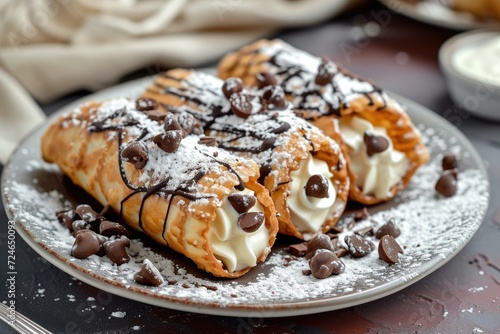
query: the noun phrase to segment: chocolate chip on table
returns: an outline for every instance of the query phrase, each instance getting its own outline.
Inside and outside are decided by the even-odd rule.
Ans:
[[[158,145],[159,148],[168,153],[172,153],[176,151],[180,145],[184,135],[182,130],[172,130],[161,134],[156,135],[153,139],[153,142]]]
[[[75,220],[79,218],[75,211],[76,210],[71,209],[71,210],[64,211],[60,211],[56,213],[56,218],[57,216],[58,221],[71,231],[72,231],[72,224]]]
[[[248,118],[252,113],[253,108],[252,105],[251,101],[252,97],[246,94],[238,93],[234,93],[236,94],[232,94],[229,100],[230,102],[232,112],[237,116],[243,118]]]
[[[120,265],[126,263],[130,261],[130,257],[127,252],[126,249],[130,244],[129,240],[126,236],[122,236],[117,239],[113,239],[106,241],[103,245],[106,256],[114,263]]]
[[[228,199],[231,204],[235,210],[239,213],[243,213],[247,212],[256,204],[257,200],[255,196],[246,194],[241,194],[235,193],[228,196]]]
[[[158,270],[150,260],[145,259],[140,269],[134,276],[134,280],[139,283],[144,285],[153,286],[158,286],[164,283],[164,279]]]
[[[347,249],[349,253],[352,256],[357,258],[365,256],[372,252],[375,248],[375,245],[371,242],[360,236],[355,234],[345,237],[345,241],[348,247]]]
[[[257,85],[259,89],[261,89],[268,86],[274,86],[277,84],[277,80],[275,76],[272,74],[268,72],[260,72],[255,75],[255,77],[257,81]]]
[[[75,209],[75,211],[81,219],[89,223],[92,223],[97,221],[100,220],[100,216],[97,212],[93,210],[91,206],[86,204],[79,204]]]
[[[251,233],[257,231],[262,224],[264,223],[265,217],[263,213],[261,212],[248,212],[246,213],[240,214],[237,221],[238,226],[244,231],[248,233]]]
[[[447,154],[449,155],[444,156],[442,160],[442,168],[443,170],[458,169],[458,158],[456,155],[452,154]]]
[[[274,110],[282,110],[286,108],[288,103],[287,102],[283,88],[280,86],[267,86],[261,98],[267,102],[267,108]]]
[[[323,279],[328,277],[334,274],[338,274],[342,273],[345,269],[345,265],[332,251],[324,249],[319,249],[314,255],[309,262],[311,273],[315,278],[319,279]]]
[[[198,144],[202,145],[209,146],[213,147],[218,146],[218,142],[217,138],[208,136],[203,136],[205,137],[200,137]]]
[[[93,231],[85,229],[87,230],[82,230],[77,233],[75,237],[75,241],[72,247],[71,251],[71,255],[75,257],[80,259],[84,259],[99,252],[100,248],[99,240],[96,234]]]
[[[241,79],[236,77],[230,77],[224,81],[224,83],[222,87],[222,91],[225,97],[228,99],[230,98],[232,94],[241,92],[244,88],[243,83]]]
[[[396,226],[394,218],[390,218],[387,223],[383,225],[376,231],[375,236],[377,239],[381,239],[384,235],[388,235],[394,237],[392,238],[397,238],[400,234],[401,233],[400,229]]]
[[[321,198],[328,198],[329,196],[328,189],[329,191],[329,186],[328,179],[322,175],[317,174],[311,176],[307,182],[305,188],[306,195],[310,197]]]
[[[293,255],[298,257],[302,257],[306,255],[307,251],[307,243],[305,242],[302,243],[290,245],[288,247],[288,252]]]
[[[397,242],[391,235],[386,235],[382,237],[379,243],[378,249],[379,257],[384,261],[390,264],[394,264],[399,262],[398,254],[403,254],[403,251],[400,246]]]
[[[133,142],[129,144],[122,150],[121,155],[122,159],[126,162],[132,163],[136,169],[140,169],[144,168],[148,161],[148,154],[144,145],[139,142]]]
[[[318,74],[317,74],[315,79],[315,83],[322,86],[326,85],[331,82],[336,72],[336,67],[332,62],[327,60],[323,60],[323,62],[319,65],[318,70]]]
[[[448,170],[450,171],[444,171],[441,175],[437,182],[436,181],[435,188],[436,192],[446,197],[450,197],[456,194],[457,190],[457,179],[453,172],[453,170]]]
[[[148,111],[153,110],[158,108],[158,104],[156,100],[151,98],[145,97],[141,97],[136,100],[136,109],[140,111]]]
[[[170,113],[169,113],[164,116],[164,128],[166,132],[174,130],[176,130],[184,132],[184,130],[181,126],[177,120],[177,119],[174,114]],[[185,137],[185,133],[183,133],[183,137]]]
[[[318,234],[318,235],[311,239],[307,242],[307,247],[306,258],[311,258],[315,254],[317,250],[322,249],[333,251],[335,250],[334,246],[330,238],[325,234]]]
[[[201,124],[194,116],[187,112],[181,112],[176,114],[177,120],[180,125],[184,131],[188,134],[193,134],[200,135],[204,133],[203,128]]]
[[[368,156],[371,156],[375,154],[380,153],[388,149],[389,146],[389,142],[386,138],[382,136],[376,135],[367,131],[364,135],[364,142],[366,146],[366,151]]]
[[[127,229],[122,225],[118,223],[109,221],[104,221],[100,223],[99,228],[99,234],[109,237],[112,236],[116,236],[127,235],[128,233]]]
[[[143,111],[144,115],[145,113],[149,119],[159,122],[163,122],[165,118],[166,112],[162,110],[156,109],[152,109],[154,110],[147,110]]]

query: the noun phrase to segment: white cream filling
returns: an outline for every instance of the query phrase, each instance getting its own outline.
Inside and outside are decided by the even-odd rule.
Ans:
[[[230,272],[237,271],[248,267],[252,267],[256,265],[258,259],[269,245],[269,233],[265,225],[265,221],[255,232],[248,233],[244,231],[238,226],[237,221],[239,214],[226,198],[221,207],[216,210],[216,218],[213,222],[209,234],[209,238],[212,250],[216,258],[223,262],[226,268]],[[258,202],[247,212],[264,212],[262,207]],[[253,191],[246,189],[238,193],[250,195],[254,195]]]
[[[292,222],[298,229],[302,233],[314,233],[318,231],[334,208],[333,205],[336,199],[336,190],[331,181],[332,175],[326,162],[313,158],[310,153],[308,158],[301,161],[300,168],[290,173],[292,178],[291,187],[291,192],[287,200]],[[327,178],[328,182],[328,197],[322,198],[311,197],[306,195],[305,187],[309,179],[312,175],[321,175]]]
[[[384,128],[375,127],[369,122],[361,118],[355,116],[350,118],[342,118],[340,121],[340,130],[344,140],[349,149],[349,155],[351,162],[350,168],[357,177],[356,186],[362,189],[363,194],[368,195],[372,195],[377,198],[384,198],[390,195],[391,188],[401,181],[407,170],[408,161],[405,155],[401,152],[394,149],[392,142]],[[366,152],[366,146],[364,142],[364,135],[367,131],[376,135],[385,137],[389,141],[389,146],[385,151],[368,156]]]

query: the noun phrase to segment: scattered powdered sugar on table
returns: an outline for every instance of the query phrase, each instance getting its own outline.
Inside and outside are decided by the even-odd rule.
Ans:
[[[327,299],[366,291],[389,283],[395,286],[401,285],[427,272],[462,247],[477,229],[488,205],[488,183],[480,170],[472,168],[461,168],[458,177],[458,190],[455,196],[447,198],[437,196],[434,187],[441,171],[441,159],[443,155],[451,152],[462,156],[462,166],[472,166],[469,154],[461,149],[459,144],[438,131],[428,128],[420,127],[432,157],[431,161],[416,173],[409,187],[398,195],[393,201],[394,207],[382,210],[357,223],[351,231],[340,233],[339,240],[342,245],[345,236],[370,225],[376,229],[393,217],[402,233],[396,240],[405,249],[397,265],[389,265],[378,258],[377,249],[367,256],[357,259],[346,256],[341,258],[345,265],[345,273],[320,280],[302,274],[302,270],[310,268],[305,258],[289,259],[290,255],[284,250],[274,250],[265,263],[260,264],[245,276],[235,280],[215,279],[189,272],[181,265],[147,248],[139,238],[130,240],[129,254],[133,257],[129,263],[119,266],[115,265],[106,257],[93,256],[83,260],[70,257],[70,251],[75,238],[57,221],[54,212],[72,207],[70,202],[56,191],[43,191],[38,184],[28,184],[20,182],[14,177],[7,179],[3,191],[6,199],[6,206],[16,221],[31,235],[33,240],[64,259],[66,263],[90,275],[121,286],[126,290],[139,291],[168,301],[225,307],[237,306],[271,308],[276,305],[295,305],[302,302]],[[165,283],[158,287],[149,287],[135,283],[133,276],[139,270],[144,259],[149,259],[165,278]],[[47,169],[53,173],[53,166],[40,161],[23,166],[25,173],[40,169]],[[124,317],[124,312],[112,312],[112,317]],[[346,224],[352,220],[347,216],[338,224]],[[378,246],[378,240],[371,238],[373,242]],[[68,295],[69,300],[73,301],[74,297]],[[480,288],[470,292],[480,292]]]

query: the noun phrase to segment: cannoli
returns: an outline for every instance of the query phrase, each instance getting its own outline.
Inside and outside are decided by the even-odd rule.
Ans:
[[[329,60],[319,58],[297,49],[280,40],[261,40],[225,57],[219,64],[218,73],[221,78],[239,77],[248,86],[263,90],[267,85],[277,84],[282,87],[288,100],[292,102],[298,115],[320,128],[323,132],[339,142],[347,154],[349,176],[351,181],[350,199],[366,204],[374,204],[390,199],[408,184],[415,171],[428,160],[429,154],[422,142],[420,133],[414,126],[402,107],[382,90],[373,84],[347,71]],[[340,139],[331,119],[340,119]]]
[[[258,94],[246,90],[238,79],[223,81],[211,75],[188,70],[174,69],[158,76],[153,85],[147,89],[143,96],[155,99],[167,110],[186,120],[188,114],[202,127],[207,136],[205,140],[236,155],[255,160],[260,168],[260,181],[269,191],[276,207],[280,229],[280,233],[306,239],[319,232],[325,232],[331,229],[343,213],[347,200],[349,185],[345,160],[338,144],[326,136],[318,129],[295,115],[291,106],[286,100],[282,89],[276,86]]]
[[[189,135],[168,113],[161,117],[153,110],[154,101],[147,99],[115,99],[102,102],[90,102],[56,120],[42,136],[42,154],[45,161],[57,163],[64,174],[94,197],[103,205],[109,205],[118,212],[128,225],[146,234],[159,243],[167,246],[193,260],[198,267],[216,276],[232,278],[241,276],[266,258],[274,242],[278,227],[274,206],[266,189],[258,183],[259,169],[255,162],[241,157],[236,157],[221,149],[200,142],[200,137],[194,134]]]

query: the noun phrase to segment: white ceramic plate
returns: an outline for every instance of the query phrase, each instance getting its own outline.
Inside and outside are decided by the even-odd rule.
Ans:
[[[446,28],[458,30],[481,29],[496,29],[500,28],[500,21],[492,19],[480,19],[471,14],[454,10],[448,4],[450,0],[422,0],[418,1],[398,0],[381,0],[379,1],[392,10],[399,13],[419,21]]]
[[[388,203],[371,207],[369,219],[356,224],[354,230],[367,226],[381,225],[391,217],[395,218],[402,232],[397,241],[406,248],[397,265],[389,265],[378,259],[377,250],[362,259],[343,257],[346,267],[344,274],[320,280],[302,274],[302,269],[308,269],[306,259],[291,259],[285,249],[287,244],[298,241],[281,237],[267,262],[259,265],[242,278],[234,280],[218,279],[197,270],[191,261],[173,252],[150,243],[148,237],[140,236],[132,237],[129,252],[132,256],[132,262],[118,267],[105,258],[94,256],[84,260],[75,259],[69,255],[74,239],[55,219],[55,210],[92,202],[88,195],[61,175],[57,168],[42,161],[40,154],[40,138],[48,123],[35,131],[24,140],[5,167],[2,177],[2,195],[9,218],[15,220],[17,232],[35,251],[57,267],[80,280],[103,290],[145,303],[179,310],[218,315],[274,317],[308,314],[344,308],[380,298],[405,288],[442,266],[461,250],[474,234],[482,222],[487,208],[489,192],[487,177],[482,161],[468,140],[454,127],[437,115],[421,106],[401,97],[396,98],[408,108],[408,113],[421,129],[432,156],[431,161],[416,174],[409,187]],[[453,152],[461,156],[458,194],[450,198],[439,198],[433,189],[441,168],[440,160],[444,152]],[[144,258],[149,258],[161,271],[167,282],[159,287],[148,287],[135,283],[133,276]],[[122,96],[135,97],[151,81],[147,78],[123,84],[88,96],[83,100]],[[79,105],[83,101],[77,101],[55,113],[51,119]],[[340,224],[349,224],[351,212],[362,209],[356,207],[351,209]]]

